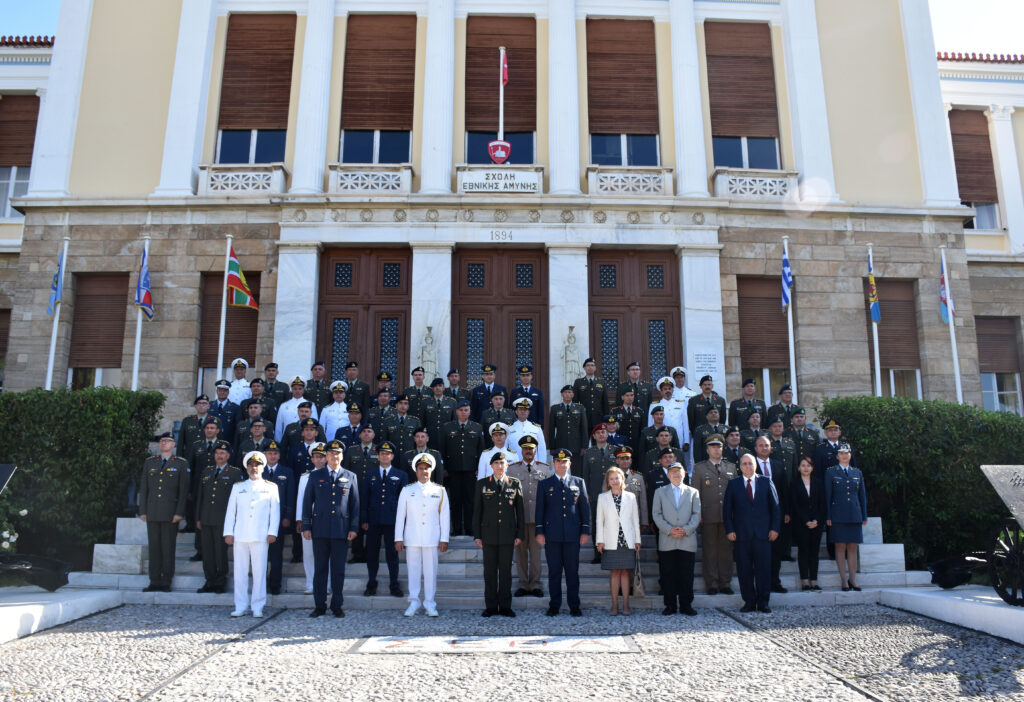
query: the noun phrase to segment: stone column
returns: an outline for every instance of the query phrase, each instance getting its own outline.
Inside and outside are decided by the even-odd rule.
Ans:
[[[423,131],[421,165],[420,193],[428,194],[442,194],[451,192],[452,186],[454,75],[454,0],[427,0],[427,25],[424,90]]]
[[[992,105],[985,111],[988,118],[993,159],[1001,187],[1000,194],[1003,201],[1001,209],[1004,216],[1002,223],[1008,234],[1011,253],[1017,254],[1024,252],[1024,197],[1012,122],[1014,107]]]
[[[306,375],[314,359],[318,311],[320,242],[289,242],[280,244],[278,251],[278,270],[274,329],[273,360],[279,364],[282,379]]]
[[[323,192],[330,93],[334,30],[334,0],[308,0],[307,20],[305,32],[296,131],[295,151],[290,192],[300,194],[314,194]]]
[[[782,0],[784,49],[787,86],[790,98],[790,107],[796,167],[800,174],[800,199],[806,202],[834,202],[840,199],[836,189],[826,106],[814,0]]]
[[[676,159],[676,194],[685,197],[708,197],[708,180],[705,138],[701,100],[701,86],[694,6],[694,0],[670,0],[672,80]]]
[[[954,207],[960,205],[952,148],[948,136],[948,117],[944,110],[928,3],[920,0],[900,0],[899,4],[921,175],[924,205]]]
[[[588,260],[589,242],[551,244],[547,246],[548,260],[548,298],[549,378],[547,383],[549,398],[558,401],[560,388],[567,383],[572,383],[575,378],[566,378],[564,353],[569,326],[573,326],[580,357],[577,361],[581,364],[588,355],[596,356],[596,349],[589,349]]]
[[[702,375],[712,375],[717,394],[727,398],[726,377],[724,363],[724,338],[722,314],[722,296],[718,244],[694,244],[677,246],[680,270],[680,292],[685,363],[688,370],[688,383],[693,388]]]
[[[437,373],[443,378],[451,366],[451,354],[452,258],[454,241],[431,241],[427,242],[412,242],[412,298],[410,314],[410,368],[422,365],[421,352],[424,338],[429,325],[436,350]],[[425,382],[429,383],[433,378],[427,378]]]
[[[47,82],[47,99],[41,101],[28,192],[28,197],[67,197],[86,53],[90,30],[93,0],[79,0],[61,4],[56,33],[59,37],[54,46]]]
[[[549,178],[549,193],[556,195],[580,195],[580,134],[578,96],[578,80],[576,18],[576,0],[549,0],[548,84]]]

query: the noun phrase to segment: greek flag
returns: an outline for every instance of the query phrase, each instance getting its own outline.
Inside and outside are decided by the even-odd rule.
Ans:
[[[782,313],[786,314],[791,303],[791,292],[794,282],[791,268],[788,257],[788,253],[784,250],[782,262],[782,266],[781,287],[782,285],[781,297]]]
[[[51,291],[47,310],[47,314],[52,316],[62,301],[62,294],[64,275],[64,270],[63,251],[59,257],[57,269],[53,276],[50,287]]]

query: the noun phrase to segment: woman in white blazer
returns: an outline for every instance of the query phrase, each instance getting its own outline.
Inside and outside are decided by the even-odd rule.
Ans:
[[[250,479],[234,484],[228,500],[223,533],[226,543],[233,546],[234,564],[234,593],[235,609],[230,615],[234,617],[242,616],[249,608],[248,575],[251,564],[253,580],[251,603],[253,617],[261,617],[266,598],[267,558],[269,544],[276,540],[280,523],[280,501],[277,486],[263,479],[262,473],[266,465],[266,457],[261,451],[250,451],[243,460]]]
[[[678,612],[692,616],[697,614],[692,605],[695,558],[697,545],[696,531],[701,519],[701,505],[699,492],[683,482],[685,470],[677,461],[668,467],[669,484],[659,488],[653,493],[652,518],[659,531],[658,550],[661,588],[665,606],[662,615],[670,615]]]
[[[611,616],[619,614],[618,596],[620,589],[623,597],[622,615],[630,616],[629,596],[632,578],[641,544],[638,502],[634,494],[625,489],[626,480],[623,471],[617,467],[612,467],[605,473],[603,491],[599,497],[596,513],[596,549],[602,554],[601,563],[602,570],[610,570]]]

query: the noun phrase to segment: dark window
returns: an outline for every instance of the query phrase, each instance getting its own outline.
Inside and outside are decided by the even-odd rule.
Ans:
[[[379,143],[377,163],[387,164],[408,163],[410,159],[410,131],[399,131],[381,130],[379,134]]]
[[[617,287],[617,273],[616,266],[612,264],[601,264],[599,267],[599,286],[603,289],[613,289]]]
[[[348,262],[341,263],[337,263],[335,267],[335,287],[344,288],[349,288],[352,286],[353,274],[353,264]]]
[[[622,166],[622,152],[621,135],[617,134],[591,134],[591,162],[596,165],[601,165]]]
[[[258,130],[256,138],[255,163],[262,164],[283,162],[285,150],[286,130]]]
[[[715,136],[713,139],[713,157],[715,166],[723,167],[744,168],[742,148],[742,139],[739,137],[725,137]]]
[[[660,265],[647,265],[647,285],[649,289],[664,289],[664,266]]]
[[[401,286],[401,263],[385,263],[383,267],[383,287],[388,288],[397,288]]]
[[[347,163],[373,163],[374,130],[345,130],[343,137],[343,149],[342,162]]]
[[[527,263],[518,263],[516,266],[516,288],[533,288],[533,264]]]
[[[659,162],[657,136],[652,134],[631,134],[627,136],[627,163],[624,165],[635,166],[657,166]]]
[[[250,141],[252,134],[252,130],[221,130],[220,155],[217,163],[228,164],[244,164],[249,163],[250,151]]]
[[[474,288],[485,288],[485,264],[481,263],[469,263],[467,266],[467,287]]]
[[[778,156],[776,144],[776,139],[771,137],[747,137],[748,167],[754,169],[778,169]]]
[[[504,135],[511,148],[511,154],[506,163],[530,165],[534,163],[534,132],[508,132]],[[467,132],[466,162],[472,164],[481,164],[492,163],[488,151],[488,143],[498,138],[496,132]]]

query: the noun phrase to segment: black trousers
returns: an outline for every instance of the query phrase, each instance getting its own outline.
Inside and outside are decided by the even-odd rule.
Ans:
[[[452,534],[473,534],[473,503],[474,497],[473,492],[476,482],[476,473],[471,471],[450,472],[447,476],[452,526]]]
[[[765,539],[738,539],[734,544],[734,556],[737,568],[737,574],[744,603],[751,606],[766,605],[770,602],[771,584],[772,543]]]
[[[808,529],[804,524],[796,524],[793,529],[798,548],[798,563],[801,580],[817,580],[818,575],[819,557],[822,529],[820,525],[813,529]]]
[[[682,609],[690,607],[693,601],[693,589],[695,562],[695,552],[681,550],[658,551],[660,563],[660,570],[663,600],[666,607]]]
[[[489,544],[485,542],[483,548],[483,556],[485,591],[485,606],[488,610],[511,609],[512,599],[511,593],[512,567],[514,544]]]
[[[389,584],[392,589],[399,587],[399,561],[394,541],[395,525],[391,524],[370,524],[366,534],[366,544],[365,549],[368,577],[368,584],[376,584],[380,558],[381,541],[383,541],[386,561],[389,572]]]
[[[223,525],[211,525],[203,524],[200,533],[201,538],[203,570],[207,586],[214,589],[222,589],[226,586],[228,571],[228,547],[223,536]]]
[[[287,533],[294,533],[294,523],[290,526],[286,527],[279,525],[278,537],[273,543],[269,544],[268,551],[268,555],[269,573],[267,581],[267,585],[268,589],[276,589],[281,587],[283,567],[284,538]]]
[[[329,573],[331,585],[331,598],[330,607],[333,612],[343,607],[345,570],[349,542],[343,538],[312,538],[315,565],[314,572],[314,604],[317,609],[326,609],[327,582]]]
[[[167,521],[157,521],[147,520],[147,531],[149,555],[149,567],[150,585],[154,587],[170,587],[175,569],[175,554],[176,536],[178,532],[178,524]]]

